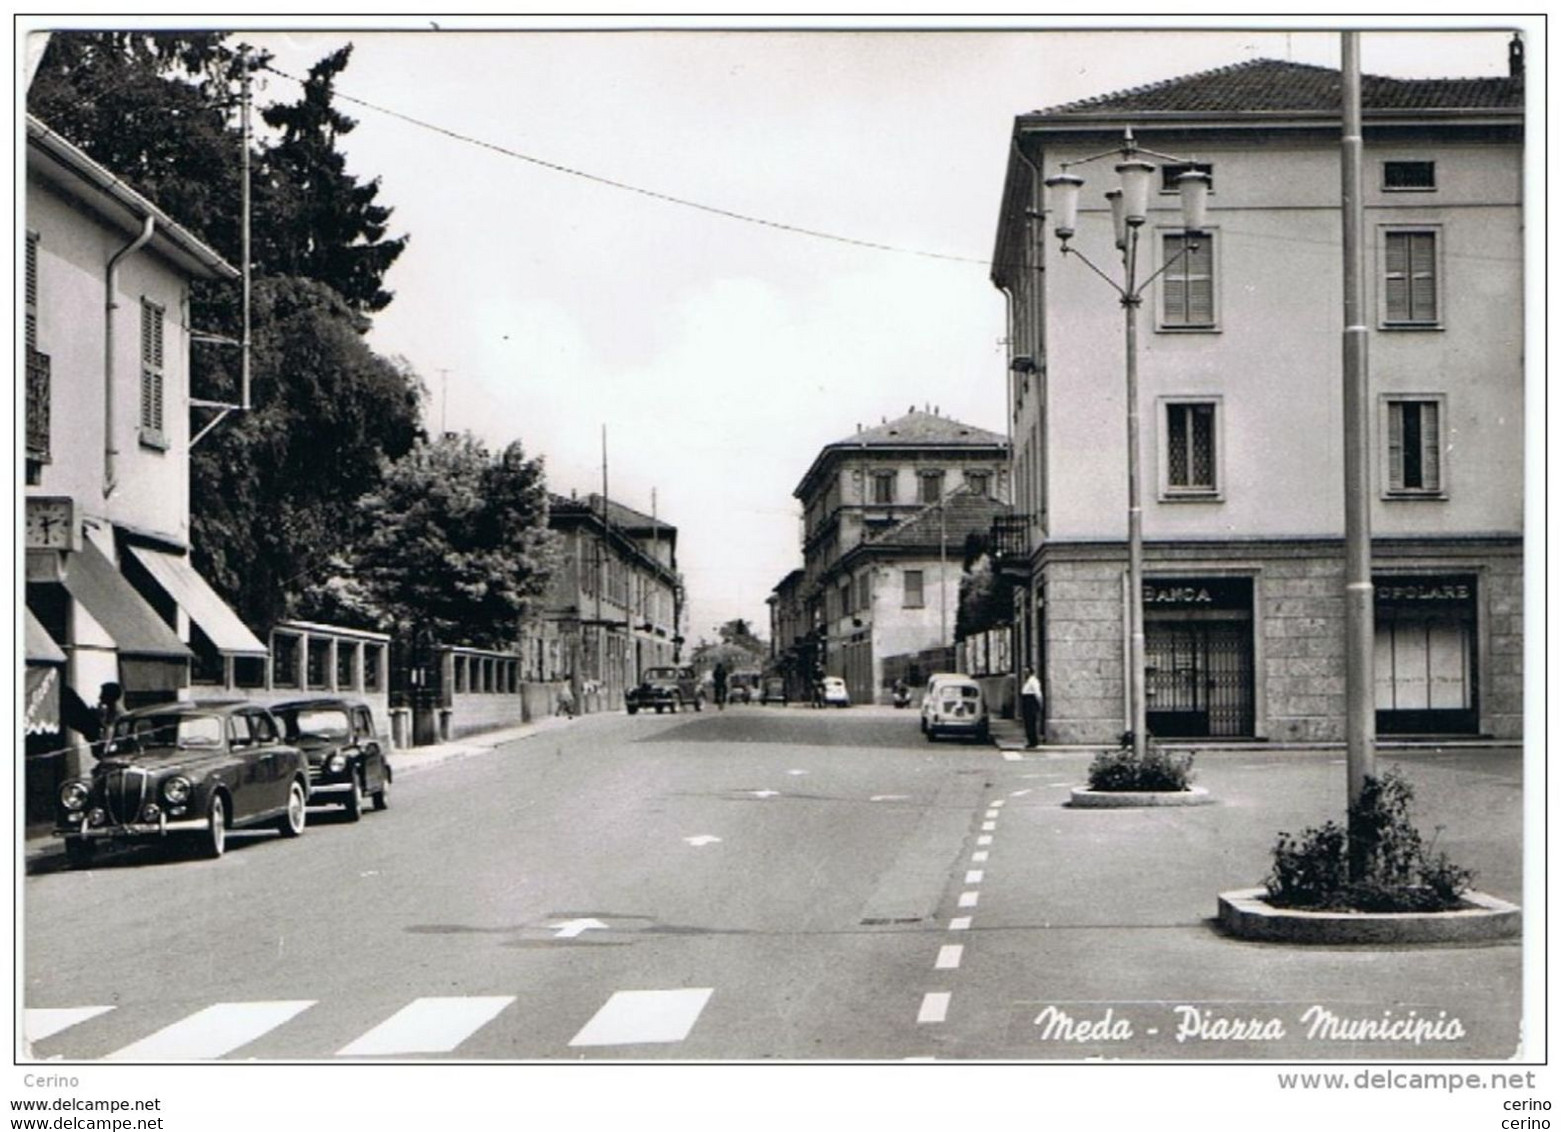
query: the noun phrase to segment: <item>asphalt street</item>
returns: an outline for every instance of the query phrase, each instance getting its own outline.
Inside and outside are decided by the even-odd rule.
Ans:
[[[302,839],[234,833],[225,858],[207,862],[152,848],[109,855],[84,872],[39,860],[23,889],[26,1055],[69,1060],[642,1060],[1507,1058],[1518,1044],[1521,952],[1517,944],[1434,948],[1299,948],[1231,941],[1211,926],[1218,891],[1261,883],[1275,833],[1325,821],[1343,801],[1343,765],[1329,752],[1223,752],[1201,756],[1199,780],[1219,801],[1183,810],[1097,812],[1064,808],[1068,786],[1081,782],[1088,756],[921,741],[912,711],[745,706],[696,714],[590,716],[474,757],[401,768],[390,809],[353,824],[316,810]],[[1521,899],[1521,754],[1473,750],[1395,755],[1419,790],[1427,835],[1476,872],[1479,890]],[[1441,1026],[1418,1043],[1318,1038],[1313,1007],[1336,1019],[1425,1018]]]

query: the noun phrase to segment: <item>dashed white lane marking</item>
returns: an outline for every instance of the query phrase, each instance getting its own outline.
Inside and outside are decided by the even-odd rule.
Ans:
[[[979,898],[979,893],[975,891],[967,891],[960,894],[958,901],[958,906],[962,908],[972,907],[976,906]]]
[[[694,847],[699,847],[713,843],[718,843],[723,839],[713,835],[699,835],[682,838],[685,842]]]
[[[1005,805],[1005,799],[997,799],[989,802],[988,805],[992,808],[1000,808]]]
[[[988,809],[985,814],[985,818],[988,820],[995,820],[1000,816],[998,809]]]
[[[989,851],[985,850],[978,850],[972,853],[972,861],[978,863],[986,862],[989,857]]]
[[[949,924],[949,930],[954,931],[969,930],[972,923],[972,917],[969,916],[953,917]]]
[[[940,1023],[945,1021],[951,997],[951,992],[928,992],[924,997],[917,1018],[917,1023]]]
[[[176,1061],[216,1059],[258,1038],[314,1004],[314,1000],[214,1004],[108,1055],[106,1061]]]
[[[885,795],[875,795],[870,797],[870,802],[875,802],[895,800],[908,800],[909,796],[901,794],[887,794]]]
[[[1003,751],[1003,757],[1005,761],[1023,761],[1023,757],[1020,753],[1012,751]]]
[[[996,826],[995,821],[985,821],[981,826],[982,832],[990,832],[995,831]]]
[[[771,790],[766,789],[747,792],[756,798],[765,799],[778,796],[778,792]]]
[[[981,870],[970,870],[966,872],[965,881],[966,885],[981,884],[985,873]]]
[[[569,1046],[600,1046],[679,1042],[687,1037],[712,993],[713,988],[686,988],[670,990],[621,991],[614,993],[585,1026],[569,1041]]]
[[[26,1042],[38,1042],[73,1026],[114,1009],[112,1005],[67,1008],[29,1008],[24,1011],[23,1024],[23,1037]]]
[[[954,969],[959,967],[962,958],[963,946],[955,944],[940,947],[935,964],[935,969]]]
[[[1011,792],[1010,797],[1019,797],[1024,796],[1032,792],[1030,788],[1026,788]]]
[[[786,773],[792,776],[804,776],[810,773],[806,770],[802,769],[789,769]]]
[[[977,845],[984,846],[988,846],[992,844],[993,838],[989,835],[983,835],[977,837]]]
[[[470,997],[428,997],[415,1000],[337,1052],[337,1056],[380,1056],[450,1052],[514,1001],[516,996],[474,996]]]

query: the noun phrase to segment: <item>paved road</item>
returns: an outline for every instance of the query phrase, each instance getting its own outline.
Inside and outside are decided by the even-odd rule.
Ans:
[[[1202,775],[1222,804],[1195,810],[1101,814],[1060,808],[1086,759],[1035,753],[1020,759],[984,746],[922,743],[910,713],[873,708],[828,711],[751,707],[676,716],[595,716],[486,754],[401,774],[391,809],[350,826],[320,811],[301,840],[235,834],[222,861],[194,861],[149,851],[122,854],[85,873],[46,868],[25,882],[25,1001],[32,1056],[148,1062],[219,1059],[707,1059],[1509,1057],[1516,1042],[1519,952],[1515,946],[1405,951],[1275,948],[1224,940],[1207,924],[1217,890],[1260,881],[1273,831],[1327,818],[1336,769],[1327,755],[1232,754],[1209,760]],[[1448,820],[1443,843],[1482,872],[1480,888],[1514,899],[1521,891],[1517,852],[1518,760],[1513,752],[1418,757],[1410,772]],[[1316,1002],[1341,1016],[1449,1012],[1467,1031],[1461,1040],[1416,1046],[1308,1041],[1292,1020],[1283,1039],[1174,1041],[1178,1004],[1230,1018],[1292,1017]],[[1070,1041],[1036,1018],[1068,1013]]]

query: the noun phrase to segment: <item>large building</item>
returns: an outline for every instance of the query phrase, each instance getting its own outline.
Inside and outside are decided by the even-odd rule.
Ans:
[[[915,410],[823,447],[793,493],[803,508],[803,571],[800,583],[789,583],[800,601],[808,631],[791,656],[798,672],[843,676],[854,702],[887,702],[883,659],[953,645],[966,536],[987,533],[994,515],[1005,511],[1010,487],[1007,438],[926,410]]]
[[[538,678],[570,683],[575,703],[586,711],[622,707],[624,689],[635,685],[646,667],[673,663],[681,658],[683,593],[676,559],[677,527],[592,493],[584,498],[551,497],[549,525],[562,539],[562,558],[552,580],[538,630],[542,636],[526,647],[539,649],[544,656]]]
[[[1015,509],[1027,519],[1018,567],[1021,654],[1044,674],[1049,741],[1108,743],[1126,728],[1126,603],[1143,600],[1148,721],[1152,734],[1305,741],[1342,739],[1344,718],[1341,74],[1326,68],[1258,60],[1019,116],[1015,123],[995,249],[993,281],[1010,299],[1009,412],[1014,439]],[[1508,78],[1363,80],[1365,197],[1377,728],[1382,734],[1517,737],[1521,734],[1523,515],[1523,83],[1518,43]],[[1126,587],[1127,494],[1123,314],[1116,294],[1073,255],[1059,255],[1044,184],[1067,164],[1087,181],[1072,246],[1106,269],[1121,269],[1105,191],[1117,182],[1112,160],[1082,161],[1123,146],[1126,128],[1157,178],[1140,239],[1147,287],[1138,319],[1145,585],[1138,596]],[[1207,234],[1186,250],[1175,178],[1192,169],[1211,175]]]
[[[190,561],[189,291],[193,280],[234,280],[239,273],[185,228],[35,118],[26,122],[25,285],[26,414],[24,468],[28,717],[26,721],[29,801],[47,800],[50,782],[81,769],[101,686],[120,684],[126,706],[190,696],[192,687],[226,688],[264,678],[267,649],[196,572]]]

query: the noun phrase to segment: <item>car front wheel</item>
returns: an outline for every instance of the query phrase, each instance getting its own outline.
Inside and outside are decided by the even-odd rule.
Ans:
[[[387,767],[378,790],[373,793],[372,798],[375,811],[385,811],[388,807],[391,782],[389,768]]]
[[[213,794],[207,812],[208,827],[203,836],[200,846],[203,856],[213,859],[220,858],[225,853],[226,825],[226,817],[224,803],[221,794]]]
[[[355,822],[360,819],[363,811],[364,796],[361,783],[355,774],[352,780],[352,786],[345,803],[345,812],[348,821]]]
[[[286,811],[277,821],[277,830],[285,837],[298,837],[305,831],[307,796],[304,785],[295,779],[290,786]]]

